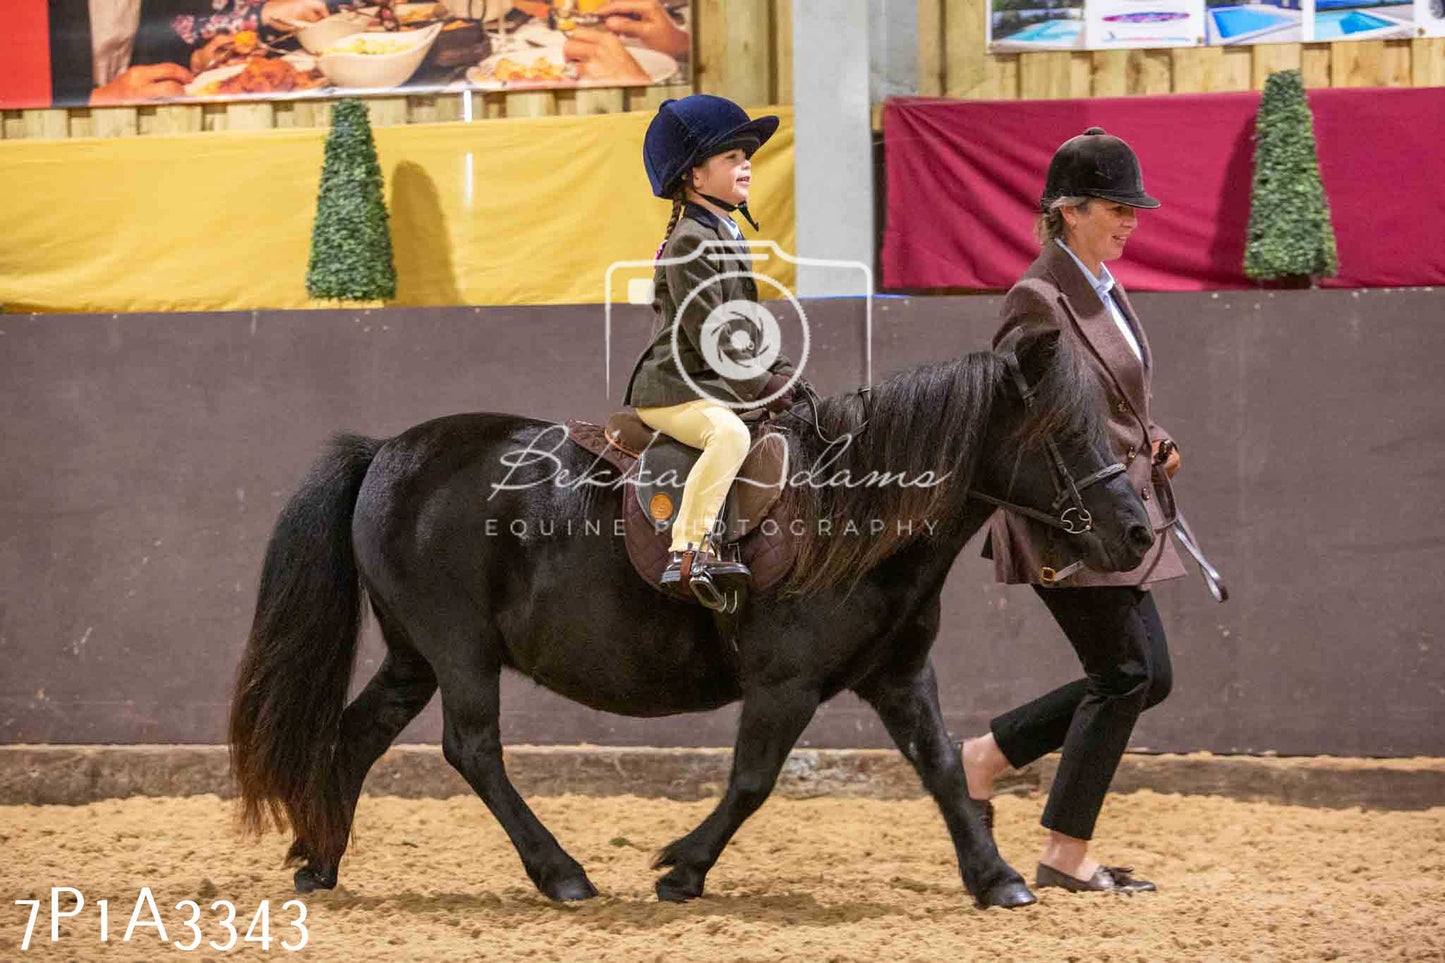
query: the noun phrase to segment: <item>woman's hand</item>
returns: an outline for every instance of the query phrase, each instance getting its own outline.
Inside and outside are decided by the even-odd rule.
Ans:
[[[203,73],[212,66],[217,65],[223,50],[232,46],[232,34],[218,34],[202,47],[193,52],[190,59],[190,70],[195,74]]]
[[[269,0],[261,8],[260,20],[263,26],[274,29],[286,29],[289,23],[305,23],[318,21],[328,16],[329,11],[324,0]]]
[[[613,0],[597,10],[595,14],[605,18],[604,22],[607,29],[617,34],[635,38],[648,47],[676,58],[688,56],[691,49],[691,38],[688,32],[679,28],[658,0]]]
[[[91,105],[123,104],[151,100],[162,100],[184,96],[184,86],[194,79],[193,73],[180,65],[172,62],[130,67],[109,83],[94,90],[89,99]]]
[[[650,78],[625,49],[619,37],[607,31],[579,28],[571,34],[563,48],[565,60],[578,62],[578,78],[584,80],[612,81],[623,84],[645,84],[650,82]]]
[[[1169,449],[1162,466],[1168,478],[1172,478],[1178,470],[1182,463],[1178,447],[1171,441],[1167,441]],[[1159,460],[1161,447],[1166,441],[1157,440],[1152,443],[1152,451],[1154,463],[1159,465]]]

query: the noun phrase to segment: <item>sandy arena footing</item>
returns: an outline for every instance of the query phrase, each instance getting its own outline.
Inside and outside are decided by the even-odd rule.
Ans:
[[[1016,912],[976,910],[963,890],[943,823],[931,801],[855,798],[773,799],[744,826],[711,874],[705,897],[685,905],[659,904],[652,895],[652,853],[696,824],[713,804],[631,796],[532,798],[534,810],[590,874],[602,896],[583,904],[553,906],[531,887],[506,836],[478,799],[363,798],[337,891],[306,896],[308,944],[294,956],[326,961],[779,961],[1049,960],[1188,961],[1445,960],[1445,808],[1408,812],[1325,809],[1145,791],[1110,798],[1096,836],[1096,853],[1158,882],[1160,893],[1131,897],[1039,891],[1040,904]],[[234,903],[242,937],[262,900],[271,908],[272,957],[287,957],[278,940],[297,942],[289,871],[279,866],[286,839],[241,840],[233,833],[233,804],[213,795],[99,801],[81,806],[0,807],[0,888],[7,904],[0,927],[0,960],[153,961],[181,954],[150,927],[122,940],[142,886],[150,887],[169,940],[189,944],[195,937],[175,903],[190,898],[202,906],[198,929],[206,941],[226,944],[219,899]],[[1038,825],[1041,797],[1000,797],[997,839],[1004,856],[1029,878],[1045,835]],[[49,893],[57,885],[82,891],[86,906],[49,940]],[[29,950],[20,951],[28,909],[14,899],[39,899],[43,906]],[[265,951],[240,939],[224,953],[202,943],[199,958],[215,960]],[[97,900],[108,900],[109,942],[100,943]]]

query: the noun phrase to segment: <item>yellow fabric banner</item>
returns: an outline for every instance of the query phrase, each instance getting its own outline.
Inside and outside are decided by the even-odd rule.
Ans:
[[[0,141],[0,177],[5,197],[5,230],[0,239],[0,302],[8,311],[67,312],[213,311],[310,307],[304,284],[326,132],[325,128],[88,140]],[[398,281],[397,305],[596,303],[603,301],[608,267],[613,261],[651,259],[670,215],[670,203],[652,198],[640,155],[649,113],[580,116],[376,128],[374,132],[385,181]],[[753,213],[764,229],[759,236],[792,254],[794,241],[792,108],[765,109],[783,118],[779,131],[755,158]],[[626,278],[651,274],[635,270],[614,279],[614,299],[626,299]],[[795,282],[791,265],[780,263],[770,272],[791,289]]]

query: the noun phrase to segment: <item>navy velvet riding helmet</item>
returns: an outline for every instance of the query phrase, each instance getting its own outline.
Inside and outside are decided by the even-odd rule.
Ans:
[[[1081,135],[1071,138],[1058,148],[1051,162],[1040,207],[1046,213],[1053,201],[1062,196],[1093,196],[1139,208],[1154,209],[1161,203],[1144,191],[1141,168],[1136,155],[1126,142],[1105,132],[1101,127],[1091,127]]]
[[[751,119],[741,107],[724,98],[703,93],[664,101],[647,129],[644,140],[643,159],[654,194],[660,198],[670,198],[686,172],[714,155],[740,147],[749,157],[773,135],[779,124],[779,118],[772,115]]]

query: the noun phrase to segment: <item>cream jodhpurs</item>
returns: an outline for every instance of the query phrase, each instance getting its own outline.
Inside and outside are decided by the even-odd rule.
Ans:
[[[678,552],[700,545],[717,520],[729,489],[750,448],[750,435],[746,426],[732,409],[711,399],[704,398],[669,407],[640,407],[635,410],[645,424],[685,444],[703,450],[686,479],[681,503],[674,523],[671,551]]]

